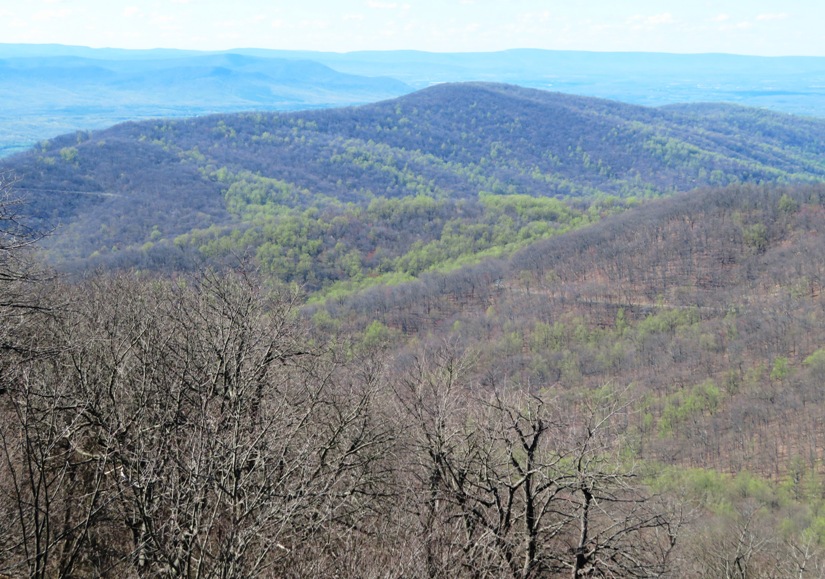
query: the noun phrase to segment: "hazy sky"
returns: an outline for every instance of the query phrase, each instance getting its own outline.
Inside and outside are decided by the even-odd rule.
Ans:
[[[763,55],[825,55],[825,1],[817,0],[311,0],[0,0],[0,43],[57,43],[98,47],[222,49],[246,47],[333,51],[413,49],[441,52],[464,51],[492,51],[510,48],[537,48],[592,51],[717,52]]]

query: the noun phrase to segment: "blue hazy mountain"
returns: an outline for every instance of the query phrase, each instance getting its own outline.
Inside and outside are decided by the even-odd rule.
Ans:
[[[220,53],[162,49],[148,50],[102,49],[56,45],[0,45],[0,156],[65,132],[101,128],[126,120],[252,110],[292,110],[362,104],[402,95],[437,83],[476,81],[499,82],[650,106],[704,102],[731,103],[802,115],[825,117],[825,57],[764,57],[718,54],[605,53],[522,49],[488,53],[432,53],[417,51],[374,51],[343,53],[241,49]]]
[[[574,51],[510,50],[493,53],[440,54],[420,52],[373,52],[302,55],[341,71],[361,75],[390,75],[416,88],[422,88],[437,82],[494,81],[655,106],[685,102],[723,102],[768,108],[789,113],[825,116],[825,57],[765,57],[719,54],[609,53]],[[244,51],[250,54],[263,54],[258,51]]]
[[[368,103],[409,93],[412,88],[392,78],[371,78],[340,72],[314,61],[233,54],[191,54],[173,51],[142,51],[140,59],[126,51],[68,50],[69,54],[60,54],[60,47],[44,47],[28,55],[21,49],[11,50],[0,48],[0,155],[24,149],[41,140],[71,131],[104,128],[121,121],[163,117],[195,116],[212,113],[257,110],[294,110]]]

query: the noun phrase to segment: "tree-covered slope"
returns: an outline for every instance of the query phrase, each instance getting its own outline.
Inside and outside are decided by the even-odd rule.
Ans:
[[[804,336],[794,331],[822,316],[817,284],[793,285],[782,275],[766,280],[763,268],[778,258],[781,270],[799,281],[819,271],[816,261],[792,258],[802,249],[820,250],[823,186],[779,190],[772,186],[700,193],[627,212],[619,218],[533,246],[508,261],[439,278],[433,275],[429,299],[414,285],[372,291],[358,300],[336,300],[307,319],[298,289],[262,279],[248,269],[162,276],[101,272],[73,282],[46,274],[30,253],[31,232],[18,225],[15,202],[0,198],[0,519],[0,571],[6,575],[94,577],[178,575],[379,577],[390,567],[409,577],[724,577],[733,566],[746,578],[816,577],[825,560],[819,419],[824,352],[817,327]],[[692,280],[712,300],[686,305],[669,288]],[[401,341],[389,307],[420,316]],[[613,304],[611,281],[625,281],[639,291]],[[715,310],[740,295],[758,298],[728,311],[720,325]],[[794,354],[774,357],[770,372],[758,361],[792,345]],[[767,466],[773,482],[742,469]],[[721,361],[739,368],[708,378]],[[654,307],[646,288],[665,291]],[[707,284],[704,270],[726,269]],[[613,371],[619,380],[593,385]]]
[[[530,245],[507,259],[486,262],[446,274],[429,274],[414,282],[369,290],[344,300],[330,300],[310,312],[326,330],[363,331],[385,340],[395,337],[448,340],[478,353],[478,373],[497,383],[568,393],[604,388],[634,400],[630,423],[636,434],[635,452],[648,459],[733,472],[745,469],[772,477],[783,477],[798,461],[816,473],[822,469],[825,438],[819,425],[825,400],[821,386],[825,368],[824,328],[825,238],[821,229],[825,212],[825,188],[821,185],[784,187],[747,185],[693,192],[647,204],[588,227]]]
[[[437,86],[397,99],[360,107],[278,114],[257,113],[123,124],[104,131],[63,136],[2,163],[19,177],[17,188],[27,194],[36,217],[45,223],[62,225],[51,241],[53,255],[59,260],[97,260],[153,266],[181,251],[211,258],[251,252],[273,273],[317,287],[340,280],[402,272],[411,275],[482,251],[502,252],[502,244],[525,243],[593,220],[621,198],[650,197],[701,186],[748,182],[820,181],[825,178],[825,122],[736,107],[656,109],[503,85],[473,83]],[[442,243],[458,230],[461,240],[447,245],[464,249],[410,257],[421,264],[404,268],[397,263],[409,248]],[[567,200],[569,210],[556,204],[539,210],[515,207],[527,203],[522,196]],[[312,278],[301,258],[327,263],[331,271]],[[380,209],[383,202],[418,197],[418,204],[404,202]],[[506,212],[517,218],[510,228],[500,217]],[[510,209],[491,210],[499,196]],[[285,262],[283,256],[299,247],[300,251]]]

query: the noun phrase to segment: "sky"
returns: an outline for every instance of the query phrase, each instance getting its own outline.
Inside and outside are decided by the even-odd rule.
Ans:
[[[244,48],[333,51],[418,49],[435,52],[483,52],[517,48],[565,50],[700,53],[714,52],[771,56],[796,55],[825,56],[825,2],[819,0],[321,0],[0,0],[0,43],[56,44],[124,48],[175,48],[205,50]]]

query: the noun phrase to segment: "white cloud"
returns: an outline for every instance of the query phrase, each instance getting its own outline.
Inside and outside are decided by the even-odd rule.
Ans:
[[[173,31],[178,32],[183,29],[181,22],[176,17],[172,15],[156,13],[153,13],[151,17],[151,21],[153,25],[158,27],[161,30],[166,32]]]
[[[539,13],[533,15],[533,22],[545,23],[549,22],[551,18],[551,13],[548,9]]]
[[[620,29],[624,28],[620,25],[615,23],[599,23],[588,20],[581,23],[581,24],[588,27],[589,31],[593,33],[599,34],[603,32]]]
[[[635,30],[650,29],[665,25],[673,24],[676,22],[672,14],[668,12],[650,16],[640,15],[635,15],[628,18],[626,22]]]
[[[368,0],[367,4],[366,2],[367,7],[374,9],[395,9],[399,7],[399,4],[395,2],[385,2],[378,0]]]
[[[719,31],[726,32],[751,29],[755,24],[749,20],[740,20],[734,21],[732,15],[725,13],[721,13],[709,20],[719,26],[715,29]]]
[[[321,19],[303,19],[298,24],[298,28],[316,33],[322,32],[331,28],[331,23],[329,20]]]
[[[671,13],[663,13],[649,17],[645,22],[649,25],[656,26],[666,24],[673,24],[675,21]]]
[[[521,27],[533,26],[537,24],[545,24],[549,22],[551,18],[551,12],[548,10],[538,12],[524,12],[517,15],[514,19]]]
[[[128,6],[124,7],[122,12],[123,16],[128,18],[136,16],[140,13],[140,9],[135,6]]]
[[[785,20],[790,16],[786,13],[767,13],[765,14],[761,14],[756,17],[757,20],[762,21],[770,21]]]
[[[64,19],[72,14],[72,10],[66,8],[61,9],[51,9],[41,10],[35,13],[32,17],[35,20],[39,21],[60,19]]]

